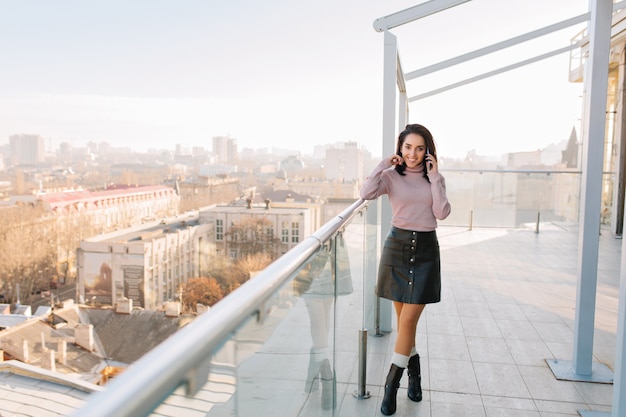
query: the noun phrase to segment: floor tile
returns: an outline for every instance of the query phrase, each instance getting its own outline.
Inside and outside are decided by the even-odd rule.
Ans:
[[[584,399],[575,387],[574,382],[557,380],[547,365],[543,367],[519,366],[520,372],[532,397],[539,400],[548,400],[578,402],[584,402]]]
[[[429,340],[429,344],[430,358],[433,359],[453,360],[466,361],[470,361],[470,354],[466,343],[466,339],[463,335],[459,336],[441,335],[436,334],[434,335],[430,335]]]
[[[472,362],[486,362],[504,364],[513,364],[514,360],[504,339],[498,338],[489,338],[467,337],[467,346],[469,350]]]
[[[524,380],[520,374],[517,365],[485,363],[474,363],[474,367],[480,391],[483,395],[508,397],[523,398],[531,398],[530,394]]]
[[[552,359],[552,354],[550,350],[543,341],[537,341],[521,340],[507,339],[506,343],[513,358],[516,364],[520,365],[539,366],[545,365],[547,359]]]
[[[478,386],[472,363],[467,361],[459,361],[436,359],[430,358],[430,385],[432,390],[437,391],[450,391],[460,393],[479,394]]]

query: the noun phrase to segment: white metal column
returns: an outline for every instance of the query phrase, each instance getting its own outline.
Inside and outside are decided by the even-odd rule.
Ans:
[[[396,36],[385,30],[384,35],[384,63],[383,86],[383,120],[382,143],[382,157],[388,157],[395,152],[396,120],[397,59],[398,48]],[[384,332],[392,332],[392,327],[391,321],[392,313],[392,306],[390,301],[385,299],[380,299],[380,330]],[[381,212],[381,224],[380,245],[382,246],[390,228],[392,216],[390,203],[386,198],[383,202]]]
[[[583,135],[583,171],[581,183],[580,226],[575,327],[573,361],[551,360],[547,361],[555,375],[559,379],[595,382],[611,382],[612,374],[609,368],[602,364],[593,362],[593,348],[600,223],[602,170],[605,132],[606,106],[611,28],[612,0],[590,0],[591,18],[588,26],[590,51],[585,70],[585,99],[583,116],[585,129]]]

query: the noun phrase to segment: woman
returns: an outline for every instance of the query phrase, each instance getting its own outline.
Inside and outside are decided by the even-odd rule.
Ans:
[[[366,180],[361,190],[361,198],[368,200],[375,199],[384,194],[388,196],[392,209],[392,227],[385,241],[380,261],[377,284],[377,295],[393,301],[397,317],[398,332],[389,373],[386,379],[381,411],[385,415],[393,415],[396,410],[396,397],[403,371],[408,368],[408,397],[414,401],[422,401],[421,378],[419,355],[415,348],[416,326],[426,304],[439,302],[441,288],[439,247],[436,233],[437,219],[443,220],[450,214],[451,208],[447,198],[444,178],[438,171],[436,147],[431,134],[427,128],[418,124],[409,124],[399,135],[395,155],[382,160]]]

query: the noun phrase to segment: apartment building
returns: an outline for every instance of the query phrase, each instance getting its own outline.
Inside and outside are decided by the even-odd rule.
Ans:
[[[215,254],[219,256],[225,256],[236,259],[252,252],[261,250],[259,244],[263,245],[262,251],[266,252],[275,257],[282,255],[302,241],[306,237],[315,231],[311,208],[305,206],[277,207],[273,206],[270,199],[266,199],[263,204],[254,204],[251,198],[246,203],[238,205],[219,205],[201,209],[199,216],[200,223],[212,225],[213,233],[210,240],[214,245]]]
[[[46,209],[55,215],[57,226],[57,234],[56,241],[59,273],[64,276],[72,277],[75,273],[75,260],[74,255],[81,240],[101,233],[105,233],[143,223],[147,221],[165,218],[178,214],[180,197],[174,188],[162,185],[132,187],[122,186],[113,187],[99,191],[91,191],[81,190],[42,194],[37,197]]]
[[[171,220],[151,223],[135,228],[87,239],[81,242],[78,252],[78,291],[80,300],[90,304],[119,306],[123,301],[132,300],[132,308],[139,307],[149,310],[164,309],[167,303],[178,299],[181,286],[189,279],[201,275],[207,261],[207,254],[214,252],[212,238],[214,236],[212,224],[198,222],[198,215],[184,218],[180,217]]]
[[[11,165],[32,165],[44,161],[45,153],[44,139],[41,135],[19,134],[10,136]]]

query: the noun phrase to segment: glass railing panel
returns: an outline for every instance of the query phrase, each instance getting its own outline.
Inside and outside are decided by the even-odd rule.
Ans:
[[[229,338],[211,360],[208,382],[192,399],[182,397],[180,391],[166,400],[153,415],[168,415],[165,410],[184,404],[205,405],[207,409],[202,411],[207,417],[268,415],[277,416],[334,416],[337,409],[338,400],[348,391],[347,384],[355,371],[358,331],[362,325],[361,318],[363,243],[363,223],[349,225],[325,244],[264,307],[270,312],[260,320],[251,318]]]
[[[602,178],[602,190],[601,213],[601,223],[607,225],[611,225],[614,220],[617,227],[613,229],[621,231],[623,222],[622,217],[613,219],[615,207],[621,204],[620,202],[615,203],[613,200],[614,199],[616,190],[613,188],[618,187],[615,180],[615,174],[604,172]],[[616,233],[621,235],[621,232]]]
[[[580,188],[581,176],[579,172],[557,171],[505,171],[447,170],[442,172],[446,178],[447,193],[453,207],[452,214],[441,224],[455,226],[496,227],[518,227],[536,224],[538,220],[542,222],[566,222],[577,223],[579,214]]]
[[[364,264],[367,253],[365,238],[365,213],[361,214],[345,227],[334,239],[334,262],[336,274],[336,295],[334,309],[334,339],[333,352],[334,350],[336,384],[337,388],[336,415],[352,415],[349,410],[345,410],[346,404],[346,396],[352,398],[358,387],[359,379],[359,353],[360,331],[365,328],[364,307]]]
[[[95,394],[73,415],[94,417],[185,416],[337,416],[337,379],[348,381],[356,363],[357,337],[350,338],[351,347],[344,347],[344,326],[361,326],[352,322],[354,303],[351,299],[362,294],[360,270],[364,257],[361,252],[364,247],[360,210],[366,210],[365,202],[357,201],[340,214],[212,308],[195,319],[135,363],[108,384],[103,391]],[[345,364],[338,360],[336,352],[350,352]]]
[[[205,385],[191,398],[185,398],[182,388],[165,400],[153,414],[166,416],[173,412],[180,412],[181,406],[207,417],[272,415],[277,416],[332,416],[336,399],[334,371],[334,317],[335,293],[333,278],[331,274],[331,253],[332,241],[325,244],[312,258],[308,260],[289,282],[269,299],[261,309],[267,313],[260,317],[251,317],[224,341],[221,348],[211,357]]]

